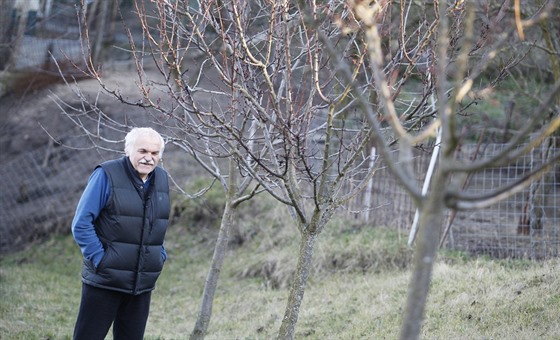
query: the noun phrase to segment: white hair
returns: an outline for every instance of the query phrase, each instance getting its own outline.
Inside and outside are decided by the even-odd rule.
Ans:
[[[156,136],[160,139],[161,143],[161,148],[159,152],[160,157],[163,155],[165,144],[163,137],[159,133],[153,129],[148,127],[138,127],[132,129],[125,137],[125,146],[124,150],[127,155],[132,154],[134,146],[137,140],[140,135],[149,134]]]

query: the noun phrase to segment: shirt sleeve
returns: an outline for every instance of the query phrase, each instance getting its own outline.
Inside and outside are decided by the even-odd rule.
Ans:
[[[167,257],[167,253],[165,249],[164,244],[162,244],[161,251],[162,258],[164,262],[166,261]]]
[[[104,249],[95,230],[94,222],[107,203],[109,198],[110,192],[109,180],[104,170],[98,166],[90,176],[86,187],[78,203],[72,225],[72,233],[75,240],[80,248],[84,258],[92,261],[97,268],[103,257]]]

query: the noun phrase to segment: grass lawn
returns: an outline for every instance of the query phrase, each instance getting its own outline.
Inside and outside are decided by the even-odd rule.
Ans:
[[[315,267],[306,290],[296,331],[296,339],[396,339],[398,335],[408,283],[411,251],[404,246],[404,240],[381,228],[337,226],[333,224],[320,236],[315,252]],[[422,339],[560,339],[560,276],[558,259],[541,262],[493,260],[486,258],[470,258],[461,254],[441,253],[434,271]],[[70,236],[58,236],[45,243],[21,252],[3,257],[0,263],[0,339],[70,339],[80,299],[80,252]],[[258,235],[242,246],[232,247],[224,265],[215,299],[212,318],[207,339],[275,339],[283,316],[288,292],[289,277],[297,249],[297,239],[287,232],[275,242]],[[191,233],[175,226],[170,229],[166,243],[170,256],[153,296],[152,308],[145,339],[187,339],[195,323],[202,290],[213,247],[212,233]],[[268,266],[267,276],[261,269]]]

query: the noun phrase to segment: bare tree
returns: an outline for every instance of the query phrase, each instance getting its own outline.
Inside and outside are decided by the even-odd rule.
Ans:
[[[200,2],[198,8],[189,7],[186,2],[157,2],[157,27],[151,27],[148,14],[141,16],[150,47],[150,55],[159,56],[156,62],[162,75],[166,76],[166,91],[178,106],[172,110],[153,101],[150,90],[143,91],[151,106],[179,124],[179,128],[190,136],[198,136],[200,141],[215,145],[213,157],[228,157],[236,162],[241,176],[249,176],[264,190],[288,207],[301,237],[300,250],[284,318],[279,333],[279,338],[293,338],[311,264],[314,242],[336,209],[365,187],[374,167],[367,167],[370,155],[366,150],[370,132],[368,125],[354,110],[355,99],[348,84],[339,82],[336,76],[336,66],[340,58],[353,58],[353,79],[364,67],[364,52],[356,43],[357,35],[345,36],[338,27],[327,24],[330,19],[324,16],[321,31],[345,46],[338,59],[322,53],[318,27],[307,27],[303,12],[289,2],[229,1],[225,2]],[[208,327],[211,298],[204,301],[192,338],[203,337]],[[200,69],[191,70],[187,68],[190,53],[196,52],[203,58]],[[207,75],[215,75],[214,85],[203,87],[200,83],[213,79]],[[205,151],[196,145],[197,153]],[[351,14],[346,7],[342,14]],[[205,94],[214,96],[209,101]]]
[[[367,149],[370,133],[368,122],[356,113],[354,96],[348,83],[339,81],[336,72],[341,58],[350,58],[354,62],[352,78],[357,78],[366,67],[358,34],[344,34],[339,26],[330,25],[331,17],[322,16],[321,29],[308,27],[302,11],[288,2],[201,2],[197,8],[188,6],[187,2],[158,1],[153,12],[148,12],[143,3],[137,2],[137,8],[144,32],[142,47],[129,35],[138,68],[139,87],[144,99],[142,103],[127,103],[151,109],[156,123],[166,128],[168,139],[195,157],[223,186],[228,198],[214,257],[206,284],[200,313],[191,338],[203,337],[206,333],[211,313],[212,300],[227,242],[227,231],[239,201],[251,197],[260,190],[264,190],[290,208],[294,223],[301,234],[300,252],[279,337],[292,339],[309,272],[315,240],[335,211],[365,187],[374,172]],[[339,57],[335,58],[321,52],[324,34],[344,46]],[[88,70],[104,89],[126,103],[117,90],[108,87],[93,65]],[[157,77],[147,75],[143,70],[144,54],[149,55],[157,69]],[[194,70],[188,69],[194,52],[203,59]],[[339,2],[332,2],[344,16],[352,15],[349,9]],[[115,124],[98,112],[103,125]],[[247,195],[240,197],[253,181],[257,183]],[[367,95],[371,88],[367,86],[359,90]]]
[[[425,194],[417,193],[409,177],[405,177],[395,166],[389,166],[395,176],[409,191],[420,209],[419,230],[413,270],[400,339],[415,339],[419,336],[434,263],[445,212],[447,208],[455,210],[477,209],[488,206],[520,190],[560,159],[560,154],[549,157],[533,171],[506,187],[501,187],[487,195],[469,196],[461,192],[461,179],[467,175],[494,166],[508,164],[529,151],[557,130],[560,123],[558,108],[553,106],[554,100],[560,88],[560,83],[556,82],[533,113],[526,115],[525,125],[508,141],[507,146],[501,153],[487,160],[470,162],[455,159],[453,155],[460,139],[458,126],[461,122],[458,114],[464,101],[473,90],[474,80],[480,79],[485,69],[507,41],[546,16],[554,2],[549,2],[547,7],[542,7],[531,19],[519,20],[500,35],[493,35],[494,44],[475,45],[475,3],[456,2],[452,7],[445,2],[435,2],[436,15],[433,24],[438,33],[434,48],[434,77],[436,81],[437,109],[437,119],[433,122],[442,130],[441,149],[438,168],[433,177],[430,190]],[[394,108],[394,100],[387,81],[377,18],[384,8],[379,2],[354,1],[352,5],[364,28],[370,57],[380,99],[384,102],[383,108],[386,117],[398,117]],[[393,129],[398,135],[401,152],[428,137],[429,127],[424,131],[416,134],[405,133],[400,120],[392,119]],[[518,144],[533,135],[532,142],[526,147],[517,150]],[[549,124],[539,129],[539,123],[551,113],[553,117]],[[368,114],[376,131],[374,115]],[[364,101],[364,109],[367,113],[367,102]],[[460,39],[460,45],[451,39]],[[395,161],[388,159],[389,164]]]

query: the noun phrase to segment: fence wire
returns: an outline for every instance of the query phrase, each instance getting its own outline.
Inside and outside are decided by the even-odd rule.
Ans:
[[[550,172],[544,174],[524,190],[487,208],[464,212],[449,212],[442,228],[443,245],[450,249],[466,251],[473,254],[485,254],[500,258],[520,258],[541,259],[555,257],[560,253],[560,213],[558,209],[560,202],[560,165],[556,164]],[[364,206],[366,193],[354,199],[350,206],[354,216],[373,226],[387,226],[408,234],[411,228],[416,208],[408,195],[397,183],[380,161],[379,169],[373,179],[370,206]],[[558,148],[539,147],[524,155],[508,166],[488,169],[477,173],[465,179],[459,179],[465,193],[471,195],[485,195],[514,182],[540,165],[547,153],[552,155],[560,152]],[[501,144],[491,144],[478,148],[474,146],[464,146],[457,156],[464,160],[482,160],[487,159],[501,152],[505,146]],[[414,159],[414,173],[424,176],[432,154],[418,150]],[[425,177],[417,177],[419,189]]]
[[[551,171],[542,175],[524,190],[486,209],[459,213],[452,224],[447,245],[452,249],[461,249],[480,254],[488,254],[495,257],[522,258],[538,259],[556,257],[560,251],[559,238],[560,215],[558,208],[560,201],[560,166],[556,164]],[[489,194],[499,187],[511,184],[518,178],[528,173],[541,164],[547,153],[557,154],[560,150],[552,148],[539,147],[517,159],[515,163],[507,167],[489,169],[474,176],[465,189],[466,193],[477,194]],[[477,157],[484,159],[497,154],[503,150],[503,144],[490,144]],[[474,153],[473,148],[466,148],[463,153],[464,159]]]
[[[55,233],[69,232],[72,214],[89,175],[96,163],[77,151],[63,148],[46,147],[35,151],[23,154],[0,167],[0,171],[6,181],[3,185],[3,193],[0,199],[0,253],[4,253],[18,250],[35,241],[42,240]]]
[[[0,24],[5,26],[5,33],[13,39],[11,53],[17,53],[17,57],[13,59],[12,71],[32,70],[38,72],[46,72],[58,75],[58,68],[53,60],[60,64],[64,63],[81,64],[84,58],[83,46],[80,41],[80,35],[76,3],[55,1],[48,16],[37,18],[37,11],[30,11],[26,17],[25,29],[22,36],[17,37],[19,21],[23,20],[21,10],[13,8],[10,16],[5,18]],[[63,66],[70,69],[70,65]]]

